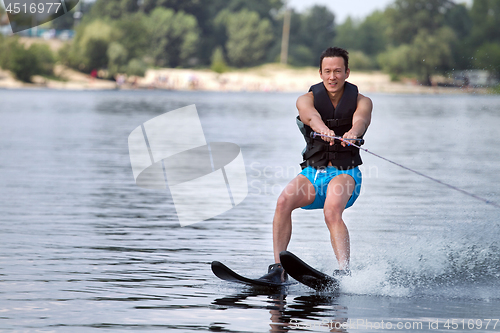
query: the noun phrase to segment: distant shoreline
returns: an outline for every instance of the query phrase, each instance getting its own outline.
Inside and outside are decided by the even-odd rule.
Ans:
[[[0,88],[9,89],[36,88],[80,90],[149,89],[183,91],[254,92],[307,92],[310,86],[321,81],[317,69],[312,67],[300,68],[294,68],[278,64],[267,64],[262,66],[246,69],[234,70],[219,74],[207,69],[183,69],[171,68],[151,69],[147,70],[145,77],[122,77],[118,82],[89,77],[90,76],[60,65],[55,66],[55,74],[61,80],[53,80],[38,76],[33,78],[34,83],[24,83],[15,79],[11,73],[0,69]],[[358,86],[361,93],[428,94],[461,94],[474,93],[485,94],[489,91],[484,88],[458,88],[434,86],[430,87],[418,85],[415,81],[392,82],[388,74],[380,72],[363,72],[353,70],[348,81]]]

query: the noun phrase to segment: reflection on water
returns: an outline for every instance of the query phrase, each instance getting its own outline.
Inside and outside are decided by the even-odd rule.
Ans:
[[[228,308],[268,310],[270,315],[270,332],[287,332],[291,330],[298,329],[326,328],[331,332],[346,332],[344,323],[348,322],[347,313],[347,308],[339,305],[336,299],[336,295],[324,295],[314,294],[298,296],[289,296],[287,289],[278,290],[266,290],[255,288],[248,288],[247,290],[233,295],[215,299],[212,303],[217,310],[227,310]],[[210,329],[216,331],[223,331],[225,323],[213,323]],[[260,302],[256,305],[252,305],[253,298],[265,297],[265,302]],[[287,297],[293,299],[287,303]]]
[[[351,234],[353,276],[342,281],[339,295],[319,294],[299,284],[281,292],[264,293],[219,281],[210,270],[210,262],[218,259],[248,277],[261,276],[272,261],[271,223],[276,199],[284,185],[298,173],[304,141],[296,127],[295,94],[167,92],[119,92],[18,91],[0,91],[0,254],[0,327],[8,331],[99,332],[158,330],[180,332],[207,331],[247,332],[284,331],[336,331],[336,327],[320,323],[432,321],[448,318],[478,319],[498,317],[500,259],[498,237],[498,210],[364,154],[363,192],[356,204],[344,214]],[[500,98],[487,96],[406,96],[374,95],[374,118],[366,138],[366,148],[388,158],[499,203]],[[232,142],[240,146],[247,170],[250,194],[240,205],[205,222],[181,228],[169,191],[148,191],[135,186],[128,154],[127,137],[134,128],[157,115],[195,103],[208,142]],[[294,227],[290,250],[318,269],[331,273],[336,264],[321,212],[298,211],[293,215]],[[471,133],[487,138],[488,145],[466,137]],[[447,331],[442,325],[436,331]],[[371,330],[359,328],[355,332]]]

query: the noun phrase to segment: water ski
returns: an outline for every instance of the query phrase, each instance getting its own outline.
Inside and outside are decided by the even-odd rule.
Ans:
[[[248,285],[256,287],[260,287],[277,288],[287,286],[295,283],[289,281],[282,283],[278,283],[261,279],[253,279],[242,276],[232,270],[228,267],[222,263],[218,261],[212,261],[211,268],[214,274],[221,279],[226,281],[239,283]]]
[[[338,289],[339,285],[338,280],[331,276],[325,274],[313,268],[289,251],[284,251],[280,253],[280,261],[287,273],[296,280],[318,291],[329,290],[334,291]]]

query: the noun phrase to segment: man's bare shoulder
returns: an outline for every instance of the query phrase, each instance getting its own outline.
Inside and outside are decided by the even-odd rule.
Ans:
[[[310,91],[304,94],[299,96],[299,98],[309,98],[314,99],[314,95],[313,95],[312,91]]]
[[[370,98],[360,93],[358,93],[358,97],[357,99],[358,103],[361,101],[367,102],[371,103],[372,102]]]
[[[300,111],[301,106],[307,106],[312,105],[312,104],[314,101],[314,97],[312,93],[313,92],[309,92],[299,96],[297,99],[297,107],[299,110]]]
[[[373,107],[373,104],[371,99],[359,93],[358,96],[357,103],[358,107],[362,107],[364,109],[368,109],[371,111]]]

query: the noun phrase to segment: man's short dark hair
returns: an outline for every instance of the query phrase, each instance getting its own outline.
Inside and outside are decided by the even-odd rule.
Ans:
[[[345,68],[347,72],[348,66],[348,62],[349,60],[348,53],[349,52],[344,49],[337,47],[330,47],[323,51],[320,57],[320,71],[322,71],[322,62],[325,57],[342,57],[344,60]]]

